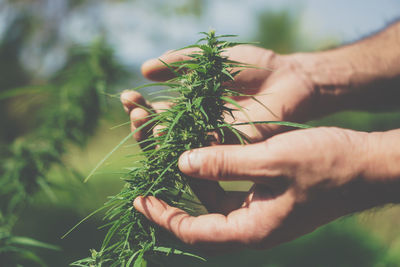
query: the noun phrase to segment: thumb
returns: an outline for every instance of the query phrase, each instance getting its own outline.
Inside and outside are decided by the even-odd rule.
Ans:
[[[251,180],[262,177],[265,177],[267,172],[267,148],[264,142],[260,143],[247,145],[223,145],[201,148],[188,151],[185,152],[180,156],[178,164],[180,170],[188,176],[218,181],[231,180]]]
[[[165,81],[171,79],[175,77],[174,73],[159,60],[161,60],[166,63],[169,64],[176,62],[191,59],[187,55],[191,54],[196,49],[189,48],[191,49],[185,49],[177,51],[170,50],[165,53],[160,57],[151,59],[144,62],[141,68],[141,72],[145,78],[155,81]]]

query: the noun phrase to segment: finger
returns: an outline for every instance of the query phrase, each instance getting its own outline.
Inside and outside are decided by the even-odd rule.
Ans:
[[[155,102],[153,103],[152,104],[153,110],[157,113],[161,113],[169,109],[172,105],[172,103],[168,102]],[[165,128],[167,127],[160,125],[155,125],[157,126],[153,127],[153,135],[156,137],[160,136],[164,134],[165,134],[166,129]]]
[[[134,204],[135,208],[146,216],[150,220],[176,235],[180,239],[184,242],[193,245],[216,244],[243,243],[247,241],[247,235],[246,226],[242,227],[238,224],[238,219],[243,218],[246,209],[242,209],[234,212],[226,216],[219,214],[209,214],[196,217],[191,216],[182,210],[171,206],[162,201],[150,196],[151,197],[139,197],[135,199]]]
[[[264,142],[256,144],[248,145],[225,145],[206,147],[185,152],[180,156],[178,164],[179,167],[182,172],[192,177],[218,181],[231,180],[249,180],[261,183],[260,178],[264,178],[270,176],[274,176],[273,172],[267,168],[267,161],[269,157],[267,151],[267,147]]]
[[[126,90],[121,93],[120,98],[121,101],[123,105],[124,110],[129,114],[133,109],[137,107],[141,107],[150,108],[150,106],[139,92],[128,90]]]
[[[141,108],[135,108],[130,112],[131,128],[131,132],[135,131],[134,136],[135,140],[139,141],[143,140],[147,138],[151,135],[150,129],[152,125],[147,125],[147,126],[138,131],[135,130],[150,120],[150,116],[149,118],[150,113],[145,110]]]
[[[172,103],[163,101],[159,102],[153,102],[152,105],[153,108],[156,113],[161,113],[169,109],[172,105]]]
[[[183,49],[185,50],[173,51],[169,51],[164,54],[158,59],[151,59],[147,61],[143,64],[141,69],[143,76],[151,80],[158,81],[163,81],[168,80],[175,77],[172,71],[162,63],[160,59],[168,64],[184,60],[191,59],[187,55],[192,53],[196,49]]]

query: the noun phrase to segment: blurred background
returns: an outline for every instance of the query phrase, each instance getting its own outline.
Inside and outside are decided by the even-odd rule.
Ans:
[[[315,0],[255,0],[249,1],[229,0],[185,0],[173,1],[149,0],[0,0],[0,266],[66,266],[73,261],[87,256],[90,248],[98,248],[106,231],[96,229],[102,225],[101,214],[91,218],[64,239],[59,238],[81,219],[102,205],[109,196],[119,192],[123,184],[119,178],[125,167],[132,167],[135,159],[130,156],[137,148],[128,145],[121,148],[105,163],[88,183],[84,184],[83,179],[98,162],[130,132],[128,126],[115,127],[128,121],[118,101],[118,92],[147,82],[140,76],[140,65],[144,60],[158,56],[167,50],[191,44],[199,38],[198,32],[213,28],[222,34],[238,34],[243,41],[259,41],[261,46],[283,53],[321,50],[352,42],[380,30],[400,16],[400,2],[396,0],[319,1]],[[170,266],[209,266],[400,266],[400,207],[385,207],[338,220],[300,239],[267,251],[248,251],[210,258],[208,263],[193,262],[189,260],[171,260]],[[314,125],[332,125],[360,130],[370,131],[400,128],[400,112],[367,113],[350,111],[332,115],[310,123]],[[157,87],[140,91],[145,95]]]

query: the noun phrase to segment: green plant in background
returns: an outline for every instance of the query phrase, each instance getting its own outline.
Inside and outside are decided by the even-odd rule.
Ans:
[[[53,1],[25,1],[5,0],[1,6],[2,27],[0,45],[0,164],[12,157],[12,148],[17,142],[34,143],[32,136],[38,136],[38,128],[49,119],[58,108],[58,92],[66,83],[88,91],[85,75],[73,75],[72,72],[87,69],[75,67],[84,65],[93,72],[94,68],[89,68],[91,59],[90,48],[71,53],[71,42],[77,41],[74,36],[84,37],[84,43],[89,45],[93,36],[101,35],[115,43],[115,27],[108,27],[108,16],[100,17],[93,10],[105,3],[118,5],[132,0],[111,1],[107,0],[94,1],[64,0],[54,6]],[[14,216],[0,218],[0,266],[36,266],[46,264],[50,266],[65,266],[74,259],[84,256],[86,250],[98,242],[94,232],[98,217],[85,224],[76,236],[66,240],[59,240],[62,231],[87,209],[93,209],[104,195],[114,194],[119,185],[106,174],[99,175],[95,181],[87,187],[74,188],[78,182],[66,179],[72,166],[86,173],[91,157],[105,153],[106,147],[119,134],[101,129],[97,133],[101,138],[92,139],[96,144],[83,150],[69,149],[61,153],[63,160],[59,159],[52,170],[43,172],[43,179],[51,188],[46,195],[42,187],[34,184],[36,188],[26,195],[22,205],[15,209]],[[319,231],[306,238],[307,242],[300,241],[256,254],[243,252],[207,260],[206,266],[379,266],[399,266],[398,245],[390,238],[398,235],[395,213],[378,213],[356,222],[350,227],[344,227],[340,221],[326,227],[326,233]],[[261,9],[257,21],[259,27],[255,36],[250,38],[259,41],[261,46],[283,53],[317,49],[322,44],[311,36],[299,32],[300,27],[299,6],[286,11],[265,6],[265,12]],[[185,0],[176,2],[166,1],[139,1],[125,7],[154,11],[155,20],[167,20],[171,16],[184,20],[199,18],[199,24],[208,16],[204,11],[213,6],[211,1]],[[377,114],[356,112],[345,112],[311,124],[316,125],[331,125],[367,131],[400,128],[399,112]],[[73,37],[65,31],[71,18],[87,20],[89,26],[94,28],[94,35],[89,35],[85,32],[74,32]],[[62,253],[32,247],[46,245],[19,236],[29,236],[63,247]],[[158,49],[165,49],[165,32],[151,32],[151,42],[164,44]],[[59,62],[65,55],[70,75],[54,74],[54,69],[60,69]],[[168,259],[169,266],[189,266],[187,257],[177,257]],[[113,111],[108,108],[105,129],[116,122],[109,118],[122,110],[116,107]],[[43,72],[49,60],[51,53],[57,58],[52,70]],[[102,64],[105,78],[113,76],[114,68]],[[123,27],[116,37],[133,34],[131,27]],[[366,226],[366,222],[378,217],[379,221],[372,225],[367,223],[367,231],[359,235],[358,230]],[[385,261],[374,256],[378,252],[386,257],[385,251],[390,249],[390,257]],[[20,158],[32,159],[32,153],[18,154]],[[90,127],[95,126],[98,114],[93,111],[93,123]],[[140,62],[132,61],[131,74]],[[49,129],[43,131],[47,137],[53,130],[48,122]],[[56,194],[58,202],[49,201],[52,193]],[[108,56],[94,55],[106,63]],[[372,243],[382,247],[377,250],[372,247],[366,250]],[[8,203],[8,199],[1,198],[0,206]],[[88,192],[92,185],[102,189]],[[140,27],[134,31],[134,35],[144,30]],[[185,262],[181,265],[175,263],[178,258]],[[385,226],[390,225],[392,230],[386,233]],[[66,149],[65,145],[71,143],[67,138],[62,145]],[[376,233],[379,238],[368,241]],[[14,218],[13,223],[6,223],[10,218]],[[81,146],[85,141],[79,142],[72,142]],[[67,110],[78,115],[79,111]],[[45,161],[47,157],[36,157]],[[136,49],[134,41],[131,49]],[[0,169],[0,177],[5,173]],[[37,113],[43,114],[38,119]],[[352,237],[355,242],[348,242]],[[81,137],[90,133],[82,133]],[[113,165],[111,169],[119,168]]]
[[[278,10],[280,11],[263,10],[258,15],[258,29],[255,38],[261,46],[279,53],[288,53],[293,52],[302,48],[302,43],[303,39],[299,33],[300,23],[299,14],[289,9]]]
[[[47,173],[55,163],[63,167],[62,157],[66,150],[66,145],[70,142],[80,145],[84,145],[88,136],[92,134],[97,125],[102,106],[101,95],[105,90],[119,79],[122,69],[115,63],[112,52],[103,41],[99,40],[88,48],[74,48],[71,52],[71,56],[65,66],[47,85],[13,89],[0,93],[4,97],[23,97],[27,94],[33,94],[39,98],[39,105],[30,107],[35,110],[30,112],[37,114],[35,125],[29,134],[18,137],[8,146],[6,151],[2,151],[0,166],[0,262],[8,266],[17,265],[18,262],[33,261],[41,265],[45,264],[30,250],[31,246],[56,249],[56,247],[25,237],[18,237],[13,235],[12,231],[21,211],[28,203],[35,192],[42,190],[47,193],[50,199],[56,198],[46,177]],[[39,112],[36,110],[40,106]]]
[[[225,41],[218,38],[233,37],[229,35],[216,36],[214,31],[210,31],[196,44],[184,48],[195,48],[199,50],[188,55],[190,59],[170,64],[163,63],[177,76],[165,83],[156,83],[169,87],[163,92],[174,92],[179,95],[172,100],[173,106],[169,109],[159,113],[149,110],[148,121],[134,131],[135,132],[153,125],[163,126],[158,134],[140,142],[144,147],[141,154],[145,159],[140,161],[141,167],[131,168],[129,173],[123,178],[127,183],[123,190],[111,199],[99,210],[108,209],[104,218],[109,221],[105,226],[110,228],[99,251],[92,250],[91,257],[77,261],[72,265],[79,266],[141,266],[142,261],[157,263],[162,256],[173,254],[200,257],[185,251],[186,249],[170,235],[150,222],[132,207],[132,201],[138,196],[145,196],[152,195],[192,213],[196,211],[184,204],[185,200],[194,201],[195,197],[189,186],[189,179],[178,170],[178,158],[184,151],[200,147],[208,146],[215,138],[211,133],[215,131],[223,143],[227,131],[233,133],[239,143],[244,144],[249,141],[245,134],[234,128],[234,124],[225,123],[224,117],[233,115],[234,110],[245,112],[239,104],[230,97],[235,96],[249,96],[241,93],[229,90],[227,86],[241,70],[250,66],[230,60],[221,54],[224,50],[242,43]],[[249,122],[240,124],[267,123],[278,123],[291,126],[306,127],[301,125],[282,122]],[[124,139],[119,146],[132,136],[134,132]],[[231,107],[226,106],[227,102]]]

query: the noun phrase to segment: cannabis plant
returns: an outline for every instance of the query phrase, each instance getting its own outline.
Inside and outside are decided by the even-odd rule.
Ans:
[[[165,83],[150,84],[166,86],[165,92],[175,92],[178,96],[172,100],[172,107],[159,113],[149,110],[148,121],[135,130],[137,131],[157,125],[162,126],[158,134],[140,142],[143,148],[141,154],[144,158],[140,163],[139,167],[132,168],[123,178],[127,183],[121,192],[109,200],[101,209],[108,209],[104,218],[108,221],[105,226],[109,228],[99,251],[91,250],[91,256],[73,263],[74,266],[141,266],[142,261],[157,263],[161,257],[173,254],[200,257],[190,252],[175,239],[159,227],[151,223],[141,214],[133,208],[132,203],[136,197],[152,195],[163,200],[171,205],[177,206],[189,212],[194,212],[185,200],[194,200],[195,197],[189,185],[190,178],[181,173],[178,168],[178,158],[184,151],[209,145],[215,141],[215,136],[219,136],[218,140],[223,142],[227,131],[232,132],[239,142],[243,144],[249,141],[245,134],[234,128],[234,124],[227,123],[224,118],[228,116],[233,116],[234,111],[240,110],[245,112],[231,96],[243,96],[243,94],[229,90],[228,86],[243,68],[252,67],[241,63],[230,60],[222,54],[226,49],[241,44],[220,39],[233,36],[227,35],[216,36],[214,30],[207,33],[203,32],[204,37],[197,43],[184,48],[196,48],[194,52],[188,55],[188,60],[168,64],[163,62],[176,77]],[[132,136],[133,132],[119,145]]]

